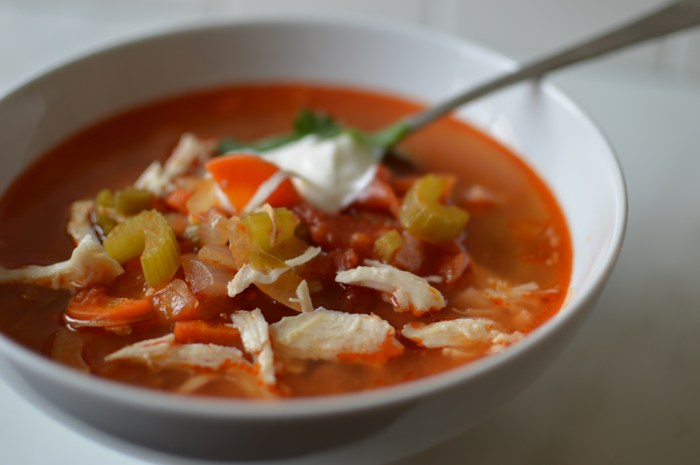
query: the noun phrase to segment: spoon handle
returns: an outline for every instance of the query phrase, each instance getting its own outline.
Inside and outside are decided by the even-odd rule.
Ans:
[[[614,51],[630,45],[692,27],[700,24],[700,0],[682,0],[605,34],[528,64],[515,71],[486,82],[422,112],[409,116],[399,123],[403,128],[403,136],[415,132],[463,104],[517,82],[531,78],[537,78],[548,72]]]

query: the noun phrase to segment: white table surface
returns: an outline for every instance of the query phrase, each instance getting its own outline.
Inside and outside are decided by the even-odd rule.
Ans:
[[[661,70],[654,72],[608,61],[563,72],[554,80],[598,122],[619,154],[628,185],[630,207],[628,232],[620,260],[599,304],[576,339],[543,377],[481,424],[447,443],[392,465],[487,463],[499,465],[688,464],[700,462],[700,233],[700,78],[683,80]],[[76,434],[34,407],[0,381],[0,463],[16,465],[117,465],[142,465],[146,462],[123,455]],[[97,28],[87,22],[68,20],[47,25],[0,17],[0,94],[47,64],[129,31]],[[13,40],[31,28],[31,40]]]

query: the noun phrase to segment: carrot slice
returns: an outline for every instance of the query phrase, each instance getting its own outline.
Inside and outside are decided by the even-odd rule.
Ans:
[[[74,326],[108,327],[129,325],[143,321],[153,316],[153,309],[150,300],[144,299],[138,299],[120,298],[108,296],[104,288],[93,288],[78,292],[71,300],[66,310],[66,315]]]
[[[206,164],[206,168],[238,212],[242,211],[261,185],[279,170],[277,166],[255,155],[237,154],[215,158]],[[299,202],[300,198],[290,180],[286,178],[265,201],[274,207],[290,206]]]
[[[207,343],[228,346],[241,346],[240,332],[235,328],[217,323],[212,323],[202,320],[187,320],[185,321],[179,321],[174,324],[173,331],[176,342],[181,344],[190,343]]]

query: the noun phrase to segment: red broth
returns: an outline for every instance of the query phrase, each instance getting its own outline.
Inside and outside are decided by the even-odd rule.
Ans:
[[[287,132],[295,115],[302,107],[327,112],[347,125],[366,130],[378,129],[422,107],[411,102],[363,90],[295,84],[238,86],[179,96],[131,110],[98,123],[70,137],[37,160],[18,177],[0,200],[0,259],[4,267],[53,263],[67,258],[74,246],[65,231],[69,204],[79,198],[93,198],[101,188],[119,189],[133,182],[153,159],[165,160],[182,133],[191,132],[203,138],[231,137],[246,141]],[[529,332],[550,318],[561,307],[568,290],[572,261],[572,249],[565,219],[552,193],[533,171],[505,147],[464,123],[448,117],[406,140],[400,147],[427,171],[455,175],[454,203],[468,209],[470,217],[462,244],[469,253],[469,266],[456,283],[442,289],[449,304],[443,310],[420,319],[425,322],[469,316],[492,319],[507,331]],[[154,370],[141,364],[104,362],[104,356],[128,344],[170,332],[173,324],[161,321],[134,328],[129,334],[118,334],[97,329],[66,330],[62,316],[70,294],[27,286],[0,286],[0,330],[26,347],[97,376],[165,391],[176,391],[193,375],[189,370],[171,369]],[[399,383],[439,373],[483,357],[488,347],[477,344],[456,356],[399,338],[406,352],[384,362],[361,360],[300,362],[278,374],[276,396],[312,396],[364,390]],[[337,310],[378,314],[398,330],[404,324],[417,319],[409,313],[398,313],[373,290],[330,286],[316,296],[321,304]],[[201,302],[218,314],[259,306],[270,324],[293,312],[251,291],[229,301]],[[225,379],[214,379],[193,390],[193,394],[240,397],[247,393]],[[536,282],[537,286],[508,301],[513,286]],[[299,207],[296,212],[308,221],[315,213]]]

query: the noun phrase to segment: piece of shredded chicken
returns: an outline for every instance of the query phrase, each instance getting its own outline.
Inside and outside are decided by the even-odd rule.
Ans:
[[[285,266],[265,272],[259,270],[249,264],[246,264],[240,268],[232,280],[228,283],[227,290],[229,297],[234,297],[242,292],[249,286],[254,283],[265,284],[271,284],[275,282],[287,271],[292,268],[306,263],[318,255],[322,250],[318,247],[308,247],[301,255],[285,261]]]
[[[394,328],[386,321],[375,315],[345,313],[320,307],[316,310],[289,317],[285,317],[270,326],[270,332],[275,350],[287,357],[314,360],[357,360],[380,361],[402,353],[404,347],[397,341]]]
[[[289,300],[298,302],[303,313],[310,313],[314,311],[314,309],[310,295],[308,284],[306,280],[302,280],[295,291],[296,299],[291,299]]]
[[[428,280],[406,271],[401,270],[390,265],[374,261],[366,260],[367,266],[360,266],[353,269],[337,272],[335,280],[340,283],[356,285],[371,288],[390,294],[392,303],[399,312],[410,311],[417,316],[445,307],[445,299],[438,290],[431,286]]]
[[[0,268],[0,284],[28,284],[56,289],[76,290],[92,286],[108,284],[124,271],[121,265],[107,254],[98,241],[92,235],[84,235],[68,260],[47,266],[31,265],[13,269]]]
[[[144,340],[125,347],[108,355],[104,360],[109,361],[126,360],[144,363],[150,366],[162,367],[196,367],[208,369],[218,369],[225,365],[250,365],[238,348],[211,344],[195,343],[177,344],[173,333],[157,338]]]
[[[191,393],[216,380],[223,380],[234,384],[248,396],[260,398],[273,398],[277,395],[273,387],[275,380],[270,381],[267,367],[272,365],[272,361],[264,361],[258,367],[247,360],[238,348],[214,344],[194,343],[178,344],[173,333],[164,336],[134,343],[108,355],[105,360],[109,362],[126,361],[146,364],[151,367],[164,368],[198,369],[204,370],[204,374],[191,378],[180,387],[179,392]],[[252,336],[247,323],[243,323],[249,341],[245,344],[247,352],[257,348],[257,336]],[[262,350],[258,352],[258,358],[265,359],[265,344],[262,344]],[[215,376],[210,374],[211,370],[220,371]],[[269,356],[273,355],[270,349]]]
[[[246,352],[250,354],[253,358],[256,366],[258,367],[260,379],[267,385],[274,385],[276,381],[274,366],[274,359],[269,334],[269,327],[260,309],[249,311],[244,310],[236,312],[231,315],[232,325],[240,331],[241,339]]]
[[[441,321],[425,325],[411,323],[404,325],[400,334],[426,348],[458,349],[471,347],[476,343],[488,343],[492,346],[487,353],[498,352],[510,344],[519,341],[523,336],[520,332],[509,333],[499,330],[497,323],[491,320],[480,318],[460,318],[452,320]],[[447,354],[455,352],[449,351],[443,351]]]
[[[93,227],[90,217],[95,206],[95,202],[92,200],[79,200],[72,203],[70,209],[70,215],[66,230],[77,246],[83,237],[90,236],[97,240],[98,237]]]
[[[159,161],[152,162],[133,184],[135,188],[147,190],[158,196],[162,196],[175,178],[184,174],[192,165],[196,160],[205,161],[208,157],[209,148],[206,144],[191,133],[185,133],[181,137],[177,145],[163,166]]]

